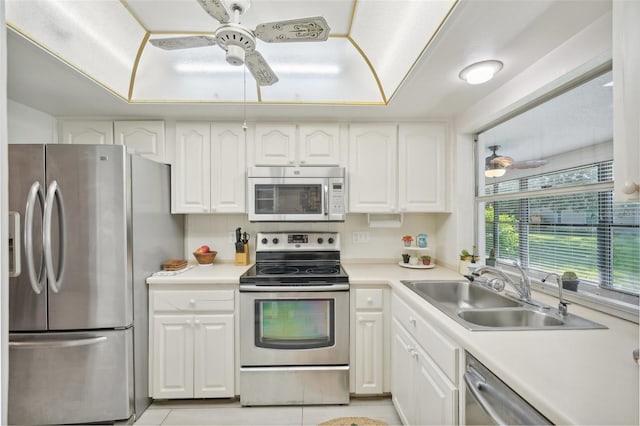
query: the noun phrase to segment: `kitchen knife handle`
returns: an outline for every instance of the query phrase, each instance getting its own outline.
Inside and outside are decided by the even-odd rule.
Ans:
[[[41,211],[44,211],[45,202],[43,193],[39,181],[34,181],[28,193],[25,213],[24,236],[24,244],[28,275],[30,284],[35,294],[40,294],[44,287],[46,276],[44,273],[44,253],[41,259],[40,269],[36,276],[34,257],[33,238],[34,212],[36,201],[36,197],[39,202],[41,207]]]
[[[48,188],[44,212],[44,224],[43,228],[44,248],[47,277],[48,277],[51,290],[55,293],[59,292],[61,287],[65,266],[65,221],[64,207],[63,198],[57,181],[53,181]],[[57,202],[58,210],[59,238],[58,273],[54,272],[52,248],[52,233],[51,224],[53,212],[54,197]]]

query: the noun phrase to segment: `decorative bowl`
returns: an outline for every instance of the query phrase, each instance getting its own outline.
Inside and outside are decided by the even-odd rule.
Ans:
[[[205,264],[209,264],[213,263],[213,261],[217,254],[217,251],[209,251],[211,252],[203,253],[196,253],[194,252],[193,254],[199,264],[203,265]]]

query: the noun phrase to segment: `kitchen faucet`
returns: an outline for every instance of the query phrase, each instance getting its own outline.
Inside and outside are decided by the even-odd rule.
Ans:
[[[568,316],[568,306],[567,308],[568,303],[563,300],[563,288],[561,278],[557,273],[548,273],[540,282],[545,282],[551,276],[555,276],[559,291],[559,300],[558,309],[559,313],[563,316]]]
[[[520,278],[519,283],[515,283],[505,272],[497,268],[489,266],[483,266],[475,269],[474,274],[479,276],[485,273],[491,273],[498,276],[511,285],[517,292],[522,300],[529,302],[531,297],[530,284],[530,280],[525,271],[517,261],[512,264],[517,267],[520,273]]]

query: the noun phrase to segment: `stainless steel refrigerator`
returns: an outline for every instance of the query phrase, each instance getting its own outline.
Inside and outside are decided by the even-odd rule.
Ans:
[[[148,311],[146,277],[160,268],[162,261],[182,256],[184,223],[182,216],[170,214],[170,166],[158,163],[127,153],[125,147],[114,145],[9,145],[9,208],[21,214],[21,228],[13,238],[21,237],[21,274],[10,279],[9,322],[10,327],[8,418],[10,424],[46,424],[98,422],[136,418],[151,403],[148,394]]]

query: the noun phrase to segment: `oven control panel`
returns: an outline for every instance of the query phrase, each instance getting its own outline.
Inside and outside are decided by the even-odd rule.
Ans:
[[[327,250],[336,251],[340,251],[340,242],[339,233],[335,232],[259,232],[256,237],[256,251],[294,251],[298,250],[303,251],[322,251]]]

